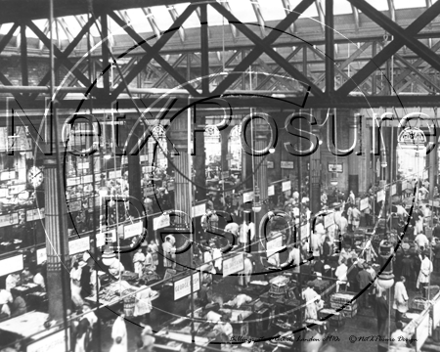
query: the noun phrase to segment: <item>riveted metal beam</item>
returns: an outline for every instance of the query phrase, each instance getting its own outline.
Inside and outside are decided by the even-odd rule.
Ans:
[[[420,52],[424,52],[423,57],[429,56],[429,60],[432,65],[433,56],[437,57],[431,50],[412,37],[420,31],[438,15],[440,11],[440,2],[435,3],[421,15],[410,25],[404,30],[385,16],[381,14],[363,0],[348,0],[354,5],[358,7],[365,15],[373,17],[372,20],[377,20],[381,26],[384,24],[386,31],[395,36],[395,39],[376,55],[360,70],[338,90],[338,94],[345,96],[358,86],[383,64],[405,44],[416,53],[420,55]],[[434,67],[440,66],[437,58]],[[401,33],[399,31],[396,27],[400,28]],[[430,51],[431,55],[425,51]],[[412,47],[408,44],[411,43]]]

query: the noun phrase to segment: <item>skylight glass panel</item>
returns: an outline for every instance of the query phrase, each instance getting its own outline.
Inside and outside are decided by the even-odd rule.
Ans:
[[[396,10],[399,9],[416,8],[425,7],[425,2],[420,1],[404,0],[394,0],[394,5]]]
[[[312,3],[308,8],[308,9],[301,14],[300,17],[301,18],[317,17],[318,16],[317,9],[315,3]],[[292,10],[302,1],[300,0],[291,0],[291,4]]]
[[[245,22],[253,22],[253,23],[257,22],[257,18],[255,14],[254,10],[249,0],[244,0],[236,1],[236,0],[229,1],[229,3],[232,12],[240,21]],[[264,13],[263,11],[263,15],[264,17]]]
[[[387,11],[389,10],[388,6],[388,2],[384,0],[366,0],[367,4],[368,3],[376,9],[376,10],[381,11]]]
[[[334,3],[334,10],[333,10],[335,15],[347,14],[351,14],[352,12],[352,8],[350,3],[346,0],[335,0]],[[323,1],[324,9],[325,12],[325,1]]]
[[[272,20],[279,20],[285,18],[286,15],[285,10],[281,1],[279,0],[275,3],[274,4],[274,0],[259,0],[259,3],[262,10],[262,12],[264,19],[269,21]]]
[[[173,22],[170,12],[166,6],[155,6],[150,8],[152,13],[154,16],[156,20],[156,22],[159,28],[163,31],[169,29]]]
[[[195,10],[183,24],[184,29],[185,28],[193,28],[200,27],[200,21],[196,11]],[[178,14],[181,15],[189,5],[188,3],[183,3],[185,4],[176,4],[175,7],[177,11]]]

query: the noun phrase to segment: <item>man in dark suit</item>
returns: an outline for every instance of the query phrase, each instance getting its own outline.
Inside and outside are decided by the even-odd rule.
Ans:
[[[388,323],[388,319],[389,311],[388,303],[385,298],[384,291],[384,290],[378,287],[378,291],[376,295],[376,309],[378,333],[379,336],[386,336],[386,328]]]
[[[357,278],[359,285],[360,290],[362,290],[366,287],[372,282],[372,278],[370,273],[366,270],[368,265],[364,264],[361,271],[358,272]],[[359,299],[359,303],[361,308],[369,308],[368,303],[368,297],[370,289],[367,289],[366,291],[362,293]]]

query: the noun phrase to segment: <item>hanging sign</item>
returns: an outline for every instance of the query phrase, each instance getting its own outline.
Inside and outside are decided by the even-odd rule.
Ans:
[[[282,182],[282,192],[283,192],[291,190],[291,181],[284,181],[286,182]]]
[[[380,202],[385,200],[385,190],[381,190],[377,192],[377,202]]]
[[[188,277],[178,280],[174,282],[174,299],[175,301],[179,299],[187,296],[191,294],[191,276],[188,276]],[[196,292],[200,290],[200,273],[198,272],[192,275],[193,279],[193,292]]]
[[[272,161],[267,161],[267,168],[272,169],[274,168],[274,162]]]
[[[395,195],[397,192],[397,185],[395,184],[394,183],[391,187],[391,195]]]
[[[45,216],[44,212],[44,208],[39,208],[41,209],[31,209],[26,211],[26,220],[29,221],[33,221],[43,219]]]
[[[153,229],[156,230],[170,226],[170,218],[169,214],[163,214],[153,219]]]
[[[79,177],[70,177],[72,178],[67,178],[66,183],[66,184],[68,187],[73,186],[75,186],[81,183],[81,178]]]
[[[292,161],[281,161],[281,168],[284,169],[294,169],[294,162]]]
[[[97,235],[97,246],[100,247],[104,246],[104,245],[109,243],[113,243],[117,241],[116,230],[114,227],[113,229],[102,231],[98,234]]]
[[[251,202],[254,198],[254,192],[250,191],[251,192],[247,192],[243,193],[243,203]]]
[[[221,174],[221,178],[224,179],[229,177],[229,170],[225,170],[227,171],[222,171]]]
[[[109,171],[109,179],[112,180],[116,179],[121,177],[122,173],[121,174],[121,170],[117,170],[115,171]]]
[[[47,252],[46,248],[36,249],[36,255],[37,265],[39,265],[46,261],[47,261]]]
[[[9,194],[13,195],[21,193],[21,192],[26,190],[26,184],[22,184],[20,185],[16,185],[9,187]]]
[[[192,207],[192,217],[196,217],[204,215],[206,212],[206,203],[203,203]]]
[[[86,175],[82,176],[82,183],[92,183],[93,181],[93,175]]]
[[[5,181],[12,180],[16,179],[16,172],[14,171],[4,171],[0,173],[0,181]]]
[[[360,205],[359,210],[362,211],[368,208],[369,204],[369,200],[368,198],[364,198],[360,200]]]
[[[275,187],[276,186],[272,185],[268,187],[268,196],[272,196],[275,195]]]
[[[124,239],[127,239],[136,236],[141,235],[143,230],[143,225],[141,221],[139,221],[132,224],[126,225],[124,227]]]
[[[69,334],[68,330],[61,330],[53,334],[43,338],[31,344],[27,345],[26,352],[56,352],[65,350],[65,346],[66,332],[67,331],[67,336],[69,340]]]
[[[0,227],[4,227],[18,224],[19,222],[19,218],[18,213],[11,213],[9,214],[1,215],[0,218]]]
[[[88,169],[89,167],[89,162],[87,162],[79,163],[81,162],[77,163],[77,169],[81,170],[84,169]]]
[[[224,259],[222,263],[223,273],[223,277],[225,277],[241,271],[244,270],[244,256],[241,252],[240,254],[236,255],[233,257],[226,259]]]
[[[282,235],[279,236],[271,240],[267,241],[267,245],[266,250],[268,258],[269,257],[273,255],[274,253],[279,252],[282,248],[283,250],[283,240]]]
[[[81,201],[77,200],[78,201],[72,201],[67,203],[67,206],[68,212],[72,212],[81,210]]]
[[[73,255],[90,249],[90,238],[91,237],[87,236],[86,237],[70,241],[69,242],[69,255]]]
[[[0,277],[3,276],[10,274],[15,272],[22,271],[24,267],[23,259],[23,255],[21,253],[20,255],[14,256],[6,259],[0,260]]]

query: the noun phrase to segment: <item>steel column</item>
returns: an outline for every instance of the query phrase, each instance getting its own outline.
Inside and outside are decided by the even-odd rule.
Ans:
[[[208,28],[207,11],[207,4],[200,4],[200,15],[201,47],[201,53],[202,61],[201,65],[202,85],[202,91],[204,96],[209,95],[209,40]]]
[[[325,23],[326,21],[325,34],[326,41],[325,48],[326,53],[325,62],[326,91],[326,93],[332,95],[335,89],[334,64],[335,66],[334,57],[334,29],[333,6],[333,0],[326,0]]]

